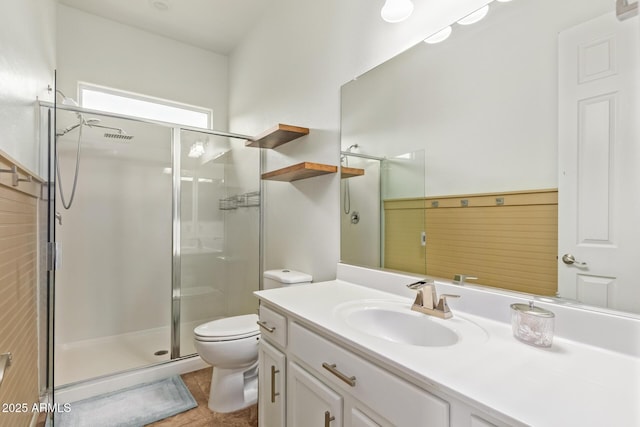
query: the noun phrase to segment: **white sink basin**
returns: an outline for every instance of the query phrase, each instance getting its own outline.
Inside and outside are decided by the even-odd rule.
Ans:
[[[482,328],[473,322],[455,314],[453,318],[445,320],[409,310],[412,304],[400,302],[383,300],[366,300],[342,304],[336,308],[335,314],[350,327],[365,334],[390,342],[408,345],[426,347],[443,347],[455,345],[462,342],[471,341],[477,342],[486,340],[488,336]]]

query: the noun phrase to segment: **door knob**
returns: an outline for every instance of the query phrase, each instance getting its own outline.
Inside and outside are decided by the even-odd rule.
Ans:
[[[566,264],[568,265],[585,266],[588,264],[586,263],[577,261],[573,255],[569,254],[564,254],[562,257],[562,261]]]

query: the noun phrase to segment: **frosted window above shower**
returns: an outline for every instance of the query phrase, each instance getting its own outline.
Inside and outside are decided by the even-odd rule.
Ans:
[[[212,110],[204,108],[171,101],[94,85],[82,83],[79,87],[79,101],[81,106],[85,108],[107,112],[122,114],[134,117],[164,122],[173,123],[180,125],[199,128],[211,129],[212,119]]]

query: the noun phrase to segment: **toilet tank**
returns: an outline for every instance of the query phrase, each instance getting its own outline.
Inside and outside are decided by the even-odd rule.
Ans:
[[[274,270],[269,270],[264,272],[263,289],[271,289],[289,286],[308,284],[312,282],[312,276],[308,274],[292,270],[284,269],[278,269]]]

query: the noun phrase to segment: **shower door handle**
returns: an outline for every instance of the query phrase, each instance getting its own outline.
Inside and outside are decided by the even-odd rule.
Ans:
[[[2,383],[4,378],[5,372],[10,365],[11,365],[12,359],[12,354],[9,352],[1,354],[0,355],[0,386]]]

